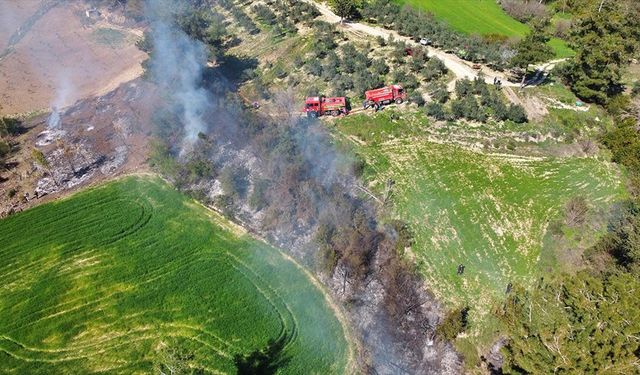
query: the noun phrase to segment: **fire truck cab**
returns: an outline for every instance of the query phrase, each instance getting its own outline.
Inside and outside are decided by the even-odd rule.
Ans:
[[[328,98],[322,96],[318,97],[307,97],[303,110],[307,115],[307,117],[317,117],[329,114],[336,116],[347,113],[347,108],[346,97],[330,97]]]
[[[407,99],[407,95],[405,90],[399,85],[391,85],[382,88],[371,90],[365,92],[365,100],[363,104],[364,109],[371,107],[378,109],[383,105],[389,104],[394,101],[396,104],[400,104]]]

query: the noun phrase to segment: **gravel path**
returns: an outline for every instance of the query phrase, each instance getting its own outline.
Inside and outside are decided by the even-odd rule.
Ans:
[[[442,60],[447,68],[457,77],[448,84],[448,89],[452,92],[456,81],[465,78],[473,80],[478,76],[480,72],[484,73],[486,83],[493,84],[495,78],[501,80],[503,86],[512,87],[519,87],[521,83],[516,83],[508,81],[504,73],[498,72],[483,65],[480,70],[473,69],[472,64],[460,58],[453,54],[445,53],[443,50],[432,47],[427,47],[429,56],[434,56]],[[400,36],[397,32],[377,26],[374,26],[356,22],[344,22],[339,27],[345,30],[352,31],[356,33],[364,33],[374,37],[381,37],[388,39],[391,35],[396,40],[401,40],[412,46],[420,45],[408,37]],[[341,18],[334,13],[326,4],[310,0],[304,0],[315,5],[327,22],[334,23],[341,23]],[[544,72],[549,71],[556,64],[564,59],[554,60],[535,67]],[[536,82],[529,83],[529,86],[537,84],[540,80]]]

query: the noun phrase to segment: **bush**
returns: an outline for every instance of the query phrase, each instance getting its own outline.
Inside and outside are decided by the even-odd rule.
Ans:
[[[635,97],[639,95],[640,95],[640,81],[635,81],[633,84],[631,92],[632,96]]]
[[[7,197],[10,198],[11,198],[15,197],[18,192],[19,191],[15,188],[11,188],[7,193]]]
[[[456,81],[455,86],[455,91],[459,99],[460,98],[464,97],[472,93],[472,82],[467,79],[463,79],[461,80]]]
[[[255,12],[257,17],[263,22],[268,25],[272,25],[275,24],[276,19],[276,15],[266,6],[262,4],[258,4],[253,7],[253,11]]]
[[[528,121],[525,110],[522,106],[514,104],[511,104],[509,107],[507,117],[508,115],[508,119],[516,123],[524,123]]]
[[[439,88],[435,90],[435,91],[431,93],[431,97],[437,102],[442,104],[446,103],[449,99],[450,95],[446,87],[442,87],[444,88]]]
[[[582,196],[577,196],[572,198],[566,203],[565,208],[565,224],[570,227],[578,227],[584,224],[589,208],[586,199]]]
[[[468,324],[467,317],[469,308],[463,307],[448,312],[443,321],[438,326],[436,330],[436,334],[443,339],[449,341],[453,341],[460,333],[464,332]]]
[[[305,64],[305,68],[309,74],[316,76],[321,76],[323,72],[323,68],[319,60],[314,58],[313,58]]]
[[[4,117],[0,119],[0,136],[14,135],[19,135],[23,129],[21,120],[12,118]]]
[[[334,51],[330,51],[325,58],[325,62],[322,68],[323,72],[323,78],[328,81],[333,79],[338,73],[338,69],[340,65],[340,60],[337,55]]]
[[[371,65],[372,73],[379,76],[384,75],[385,75],[389,72],[389,68],[384,59],[380,58],[373,60],[373,61]]]
[[[213,205],[219,209],[226,218],[233,219],[236,210],[235,203],[233,197],[226,195],[217,195],[213,200]]]
[[[503,0],[499,2],[501,6],[507,14],[521,22],[525,23],[535,18],[541,19],[547,17],[547,11],[545,5],[537,1],[519,0]]]
[[[254,210],[259,211],[267,206],[268,202],[266,194],[267,190],[269,186],[269,181],[265,179],[258,179],[254,184],[252,192],[249,198],[249,204]]]
[[[0,159],[6,157],[9,153],[11,149],[9,143],[3,140],[0,140]]]
[[[246,195],[248,187],[248,178],[249,172],[246,168],[242,167],[235,168],[231,166],[226,166],[221,172],[219,178],[224,194],[231,197],[237,197],[244,198]]]
[[[463,118],[465,114],[465,109],[464,104],[462,100],[458,98],[451,102],[451,113],[454,119],[456,119]]]
[[[417,90],[414,90],[409,97],[410,102],[417,104],[419,106],[423,106],[425,102],[425,101],[421,92]]]
[[[444,109],[443,105],[437,102],[431,102],[426,105],[426,111],[427,115],[435,118],[436,120],[441,121],[445,120],[446,116],[446,113]]]

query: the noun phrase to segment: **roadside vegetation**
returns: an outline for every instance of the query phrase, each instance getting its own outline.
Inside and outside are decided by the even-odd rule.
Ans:
[[[254,240],[241,229],[182,195],[157,178],[131,177],[80,193],[62,201],[43,205],[0,221],[0,232],[3,242],[0,278],[4,286],[0,294],[0,372],[37,373],[83,373],[97,371],[136,372],[167,372],[179,368],[202,372],[235,372],[249,361],[253,352],[261,353],[261,365],[285,373],[297,374],[301,372],[344,373],[350,351],[344,329],[327,303],[323,294],[300,268],[275,249]]]

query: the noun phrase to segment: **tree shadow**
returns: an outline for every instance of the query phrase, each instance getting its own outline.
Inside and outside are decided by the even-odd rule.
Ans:
[[[276,374],[280,368],[284,367],[290,361],[289,357],[285,355],[284,351],[286,344],[290,338],[290,334],[285,334],[276,340],[270,339],[265,348],[257,349],[247,354],[236,354],[234,357],[234,362],[238,375],[267,375]]]
[[[258,66],[258,60],[252,57],[240,57],[227,54],[221,60],[218,68],[221,75],[227,78],[232,83],[235,85],[239,84],[250,78],[249,72],[254,71]]]

